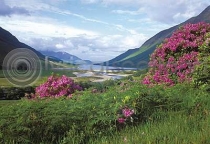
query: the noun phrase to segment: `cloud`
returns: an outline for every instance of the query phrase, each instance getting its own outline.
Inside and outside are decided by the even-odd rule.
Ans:
[[[1,0],[0,3],[0,16],[10,16],[14,14],[25,15],[29,15],[29,13],[26,9],[18,7],[14,6],[16,7],[9,7],[9,6],[5,4],[4,0]]]
[[[132,6],[135,4],[139,4],[139,0],[101,0],[101,3],[106,5],[115,4],[119,5]]]
[[[87,4],[91,4],[99,2],[99,0],[81,0],[81,2]]]
[[[76,27],[66,25],[54,19],[41,17],[43,18],[32,16],[28,17],[18,16],[13,16],[12,19],[5,17],[0,18],[0,25],[4,28],[13,32],[19,35],[18,33],[21,33],[23,37],[65,37],[65,38],[78,36],[81,35],[86,35],[91,36],[98,35],[98,33],[96,32],[83,29],[75,28]],[[6,20],[6,24],[5,22]]]
[[[77,28],[68,25],[58,20],[51,18],[34,16],[26,17],[19,15],[15,15],[10,17],[0,17],[0,25],[5,29],[10,31],[14,35],[21,41],[31,46],[36,49],[41,50],[45,50],[47,49],[57,51],[64,51],[77,56],[83,59],[90,59],[96,61],[101,57],[100,60],[105,61],[111,59],[124,52],[128,50],[127,49],[139,47],[148,37],[142,34],[140,34],[133,30],[124,28],[122,25],[115,25],[121,31],[127,31],[127,35],[120,34],[108,35],[103,34],[98,32]]]
[[[92,37],[87,36],[85,35],[81,35],[77,37],[71,37],[67,38],[61,37],[51,37],[46,39],[40,38],[33,38],[29,41],[25,42],[37,49],[42,50],[64,51],[77,56],[83,59],[89,59],[95,61],[99,60],[98,59],[100,55],[100,61],[105,61],[111,59],[124,52],[128,50],[127,49],[139,47],[139,46],[148,38],[143,35],[138,34],[140,35],[130,35],[126,36],[120,35],[100,35]]]
[[[40,11],[44,11],[58,14],[63,15],[68,15],[73,16],[86,21],[94,22],[102,24],[108,25],[109,23],[95,19],[89,18],[84,16],[80,14],[74,13],[68,10],[62,9],[61,9],[58,7],[51,5],[45,2],[48,0],[37,0],[23,1],[25,0],[21,1],[20,0],[19,5],[22,7],[28,10],[35,12]],[[16,5],[16,2],[14,1],[9,1],[9,4],[12,6]],[[57,0],[53,0],[55,1],[62,2],[58,0]],[[66,0],[61,0],[64,1]]]
[[[179,23],[185,20],[197,15],[208,6],[210,5],[210,1],[208,0],[190,0],[192,1],[186,0],[178,0],[175,2],[172,0],[161,0],[161,2],[158,0],[100,0],[101,5],[108,5],[106,6],[114,5],[120,7],[121,9],[112,10],[113,13],[121,14],[136,15],[140,15],[144,14],[147,17],[154,21],[163,22],[161,23],[175,24]],[[137,9],[135,10],[131,10],[130,8]]]
[[[140,9],[136,11],[124,10],[112,10],[113,13],[121,14],[125,14],[136,15],[142,14],[142,13],[141,9]]]
[[[4,28],[10,31],[21,41],[37,49],[48,49],[58,51],[64,51],[77,56],[83,59],[97,60],[106,61],[132,48],[136,48],[142,45],[148,38],[161,30],[169,27],[173,24],[188,18],[197,14],[203,10],[207,3],[199,0],[191,0],[194,2],[190,2],[185,0],[178,0],[175,2],[171,0],[162,0],[161,2],[156,0],[87,0],[81,0],[79,4],[75,0],[74,2],[84,8],[74,10],[76,9],[64,9],[63,4],[70,4],[68,0],[53,0],[53,4],[48,2],[48,0],[24,0],[18,2],[18,6],[19,6],[33,14],[29,17],[21,15],[11,15],[11,17],[0,17],[0,25]],[[95,10],[102,8],[101,12],[107,12],[101,18],[100,15],[93,15],[85,12],[87,4],[95,4],[94,6]],[[17,1],[12,0],[5,1],[7,7],[14,8],[17,4]],[[103,6],[96,5],[100,3]],[[50,18],[51,15],[54,18]],[[143,32],[146,34],[141,34]]]
[[[20,6],[25,8],[33,12],[40,11],[45,11],[62,15],[67,16],[72,16],[82,20],[98,24],[100,24],[108,26],[112,28],[113,27],[118,30],[121,31],[127,32],[133,34],[131,33],[135,33],[134,30],[126,28],[122,25],[112,23],[96,19],[90,18],[80,14],[74,13],[68,10],[61,9],[55,6],[50,5],[44,2],[47,0],[30,0],[30,2],[28,1],[21,1],[19,4]],[[89,2],[97,2],[100,0],[84,0],[83,3],[84,1]],[[9,5],[10,4],[12,6],[16,4],[14,1],[10,1]],[[61,0],[64,1],[66,0]]]
[[[69,0],[50,0],[50,4],[53,5],[58,5],[68,1]],[[41,0],[44,2],[49,3],[49,0]]]

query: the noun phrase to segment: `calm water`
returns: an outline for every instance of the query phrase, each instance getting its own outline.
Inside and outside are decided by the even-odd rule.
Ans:
[[[119,72],[129,70],[137,70],[134,68],[130,68],[116,67],[108,66],[94,65],[81,65],[77,68],[80,70],[86,70],[96,72],[106,72],[110,71],[115,72]]]
[[[81,70],[90,71],[97,75],[100,75],[111,76],[112,79],[120,79],[124,76],[116,75],[112,75],[106,72],[121,72],[131,70],[137,70],[134,68],[129,68],[117,67],[105,66],[97,65],[87,64],[89,65],[85,64],[87,65],[81,65],[77,67],[79,68],[56,68],[54,69],[65,70],[63,69],[68,70]],[[78,72],[77,77],[88,77],[93,75],[90,73],[79,73]]]
[[[101,73],[97,72],[94,72],[95,74],[103,76],[103,75],[106,76],[110,76],[112,80],[113,79],[119,79],[123,78],[123,76],[117,75],[112,75],[107,73],[103,73],[99,72]],[[78,77],[89,77],[94,75],[91,73],[79,73],[75,75]]]
[[[105,66],[97,65],[87,64],[83,64],[85,65],[80,65],[76,68],[62,68],[56,67],[58,68],[54,68],[52,69],[63,70],[82,70],[96,72],[109,72],[107,71],[115,72],[119,72],[132,70],[136,70],[136,68],[131,68],[119,67]]]

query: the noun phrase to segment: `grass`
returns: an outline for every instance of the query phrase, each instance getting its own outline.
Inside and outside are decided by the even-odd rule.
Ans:
[[[12,87],[13,85],[5,78],[0,78],[0,86],[8,87]]]
[[[33,85],[37,86],[38,85],[44,82],[45,80],[46,82],[47,77],[48,77],[53,74],[60,75],[65,75],[71,77],[75,77],[77,76],[72,73],[75,71],[69,70],[44,70],[41,72],[41,76],[36,80],[38,81],[35,81]],[[14,85],[8,81],[7,78],[4,77],[3,72],[4,71],[0,70],[0,86],[8,87],[12,87]]]
[[[4,78],[4,75],[2,70],[0,70],[0,78]]]
[[[72,73],[75,72],[76,72],[76,70],[72,71],[74,70],[59,70],[53,69],[55,70],[43,70],[41,74],[41,77],[47,77],[53,74],[61,75],[65,75],[69,77],[76,77],[76,75]]]
[[[210,131],[210,118],[209,114],[206,118],[202,119],[203,118],[199,119],[199,118],[195,116],[191,116],[177,112],[164,112],[164,117],[168,117],[158,121],[148,121],[138,126],[132,127],[128,127],[125,129],[119,132],[114,133],[112,136],[99,138],[98,140],[93,140],[89,143],[98,144],[124,144],[122,143],[131,144],[140,144],[138,143],[145,144],[208,144],[210,143],[210,139],[209,135]]]
[[[0,78],[0,87],[12,87],[15,86],[6,79],[8,78]],[[40,78],[36,80],[34,84],[31,86],[37,86],[41,84],[46,81],[48,77],[40,77]]]
[[[71,77],[75,77],[77,76],[72,73],[76,71],[77,71],[75,65],[65,63],[61,63],[49,61],[45,64],[45,61],[43,60],[41,60],[41,64],[43,69],[41,72],[41,76],[40,77],[34,84],[36,86],[40,84],[41,83],[46,80],[46,78],[53,74],[61,75],[65,75]],[[3,70],[0,70],[0,86],[10,87],[14,85],[12,84],[6,79],[4,73],[3,75]],[[75,68],[75,70],[61,69],[63,70],[55,69],[51,69],[54,68]],[[16,71],[15,70],[11,72],[13,74],[12,72]],[[31,76],[30,74],[29,77]],[[30,73],[29,71],[28,73]]]
[[[80,96],[69,100],[58,99],[46,101],[27,101],[23,100],[19,101],[0,101],[0,111],[3,118],[13,114],[15,118],[0,119],[0,139],[2,134],[11,138],[15,138],[16,135],[24,133],[24,135],[20,137],[21,142],[26,140],[33,139],[35,143],[47,143],[56,139],[56,142],[62,144],[74,143],[97,144],[171,144],[210,144],[210,139],[209,135],[210,131],[210,94],[201,89],[197,89],[190,85],[182,84],[172,87],[166,89],[161,87],[146,88],[139,83],[140,79],[141,78],[135,77],[136,81],[122,80],[123,86],[113,82],[105,92],[93,93],[88,88],[86,91],[73,94],[75,96]],[[135,123],[128,123],[116,129],[114,121],[116,120],[116,110],[126,105],[130,107],[134,107],[137,115],[138,115],[138,119],[134,119]],[[136,73],[137,77],[145,71],[140,71]],[[32,137],[28,130],[29,130],[34,132]],[[55,136],[59,131],[62,135]],[[35,142],[37,138],[39,141]],[[45,134],[45,136],[40,135]]]
[[[158,40],[157,42],[156,42],[149,46],[144,46],[139,48],[139,51],[136,52],[128,56],[121,60],[119,61],[124,61],[128,59],[136,56],[139,55],[152,47],[157,45],[159,42]]]
[[[21,101],[19,100],[0,100],[0,107],[5,106],[5,107],[17,104]]]

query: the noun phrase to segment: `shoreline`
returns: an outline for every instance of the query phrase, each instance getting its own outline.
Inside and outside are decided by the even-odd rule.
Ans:
[[[77,77],[75,78],[84,77],[94,77],[99,78],[101,79],[92,80],[92,82],[101,82],[112,79],[121,79],[118,77],[125,77],[130,75],[132,74],[124,74],[108,73],[103,74],[105,73],[98,73],[90,71],[85,71],[87,72],[73,72],[73,75],[74,73]]]

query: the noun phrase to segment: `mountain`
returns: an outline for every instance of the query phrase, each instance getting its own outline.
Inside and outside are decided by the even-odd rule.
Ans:
[[[31,47],[26,44],[21,42],[13,35],[8,31],[0,27],[0,69],[2,69],[2,67],[3,61],[5,57],[10,51],[20,48],[26,48],[32,50],[40,59],[44,61],[47,55],[50,61],[57,62],[67,61],[67,62],[71,61],[75,64],[88,64],[92,62],[88,60],[83,60],[73,55],[71,55],[65,52],[60,52],[46,51],[42,51],[40,52]]]
[[[147,40],[140,48],[134,49],[129,50],[122,54],[107,62],[104,62],[104,65],[109,64],[107,65],[114,66],[135,67],[138,68],[144,68],[148,66],[149,56],[153,53],[157,46],[158,45],[162,43],[164,39],[171,36],[173,32],[179,28],[181,26],[187,23],[194,23],[203,22],[210,23],[210,7],[209,5],[206,9],[197,16],[195,17],[193,17],[182,23],[178,25],[172,27],[168,29],[162,31],[158,33],[154,36]]]
[[[31,47],[21,42],[14,36],[8,31],[4,29],[1,26],[0,28],[0,70],[2,67],[3,61],[6,55],[11,51],[18,48],[26,48],[31,50],[35,53],[36,53],[39,58],[44,59],[44,55],[42,55],[42,54]]]
[[[78,57],[65,52],[58,52],[47,50],[43,51],[40,51],[42,54],[51,58],[56,58],[62,60],[62,61],[74,64],[84,64],[91,63],[91,61],[85,60],[83,60],[79,58]]]
[[[63,60],[60,59],[56,57],[50,56],[48,56],[48,60],[51,61],[59,62],[63,63]],[[46,58],[46,57],[45,56],[45,58]]]
[[[87,64],[92,64],[93,62],[89,60],[82,60]]]

